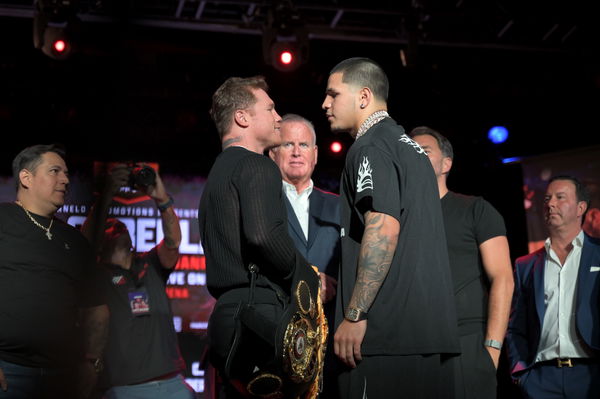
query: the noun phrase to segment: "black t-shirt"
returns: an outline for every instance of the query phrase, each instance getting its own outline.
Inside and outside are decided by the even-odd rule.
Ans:
[[[81,338],[76,327],[78,308],[103,304],[103,299],[98,293],[97,275],[93,266],[89,244],[75,228],[55,218],[51,228],[52,240],[48,240],[44,230],[34,224],[19,205],[12,203],[2,203],[0,207],[0,359],[10,362],[32,367],[61,367],[71,365],[81,353]],[[51,219],[31,214],[43,226],[49,226]]]
[[[288,290],[296,265],[308,266],[308,262],[297,251],[287,232],[287,215],[283,196],[281,174],[275,163],[266,156],[260,155],[240,147],[231,147],[224,150],[217,158],[212,168],[203,192],[199,209],[199,229],[206,258],[207,284],[210,293],[217,299],[227,290],[249,286],[249,280],[247,267],[250,262],[257,264],[261,270],[256,285],[267,287],[268,283],[262,277],[267,276],[269,280]]]
[[[365,355],[399,355],[458,352],[457,326],[445,237],[437,184],[431,164],[421,147],[407,136],[402,128],[391,119],[387,118],[372,127],[364,136],[355,141],[348,153],[342,177],[341,199],[342,219],[342,263],[336,315],[338,326],[350,301],[355,282],[361,241],[364,230],[364,213],[369,210],[390,215],[400,221],[400,233],[397,246],[389,272],[368,314],[368,328],[360,351]]]
[[[446,232],[447,242],[459,323],[460,334],[467,334],[473,332],[477,329],[481,332],[481,325],[487,323],[488,291],[489,283],[480,257],[479,246],[486,241],[497,236],[506,236],[506,231],[504,221],[502,217],[492,205],[481,197],[467,196],[449,191],[441,200],[442,210]]]
[[[110,312],[109,339],[105,354],[106,369],[101,381],[101,385],[107,387],[125,385],[138,383],[184,369],[185,365],[179,351],[170,303],[165,291],[166,282],[171,271],[162,267],[155,248],[151,251],[135,257],[131,268],[127,270],[115,265],[107,264],[102,265],[105,269],[108,288],[108,303]]]

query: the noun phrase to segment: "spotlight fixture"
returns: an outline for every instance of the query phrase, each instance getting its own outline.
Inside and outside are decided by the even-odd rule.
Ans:
[[[45,54],[53,59],[62,60],[69,58],[75,47],[75,41],[79,27],[79,21],[76,15],[77,4],[78,0],[35,0],[33,36],[34,47],[39,49]]]
[[[263,54],[265,63],[272,66],[280,71],[292,71],[308,61],[308,33],[298,13],[293,6],[290,1],[284,1],[276,4],[269,12],[266,23],[263,30]]]

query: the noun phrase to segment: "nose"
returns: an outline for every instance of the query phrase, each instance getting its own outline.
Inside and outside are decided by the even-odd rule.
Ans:
[[[296,144],[293,147],[292,151],[292,155],[295,156],[300,156],[300,146]]]
[[[329,109],[331,105],[330,103],[329,96],[326,96],[322,104],[322,109],[325,110]]]
[[[556,199],[552,196],[547,199],[544,204],[544,209],[546,212],[550,212],[551,209],[555,209],[556,207]]]
[[[280,123],[282,118],[281,117],[274,108],[273,110],[274,116],[275,117],[275,121],[278,123]]]
[[[69,184],[69,178],[67,174],[63,172],[61,174],[61,182],[65,184]]]

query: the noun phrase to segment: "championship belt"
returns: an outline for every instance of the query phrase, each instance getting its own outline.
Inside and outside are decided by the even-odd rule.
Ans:
[[[320,297],[320,278],[316,267],[309,268],[302,265],[297,265],[293,278],[291,294],[287,297],[287,304],[279,321],[268,320],[259,314],[250,302],[240,313],[242,324],[267,341],[273,343],[274,360],[270,366],[255,372],[246,386],[247,392],[254,397],[268,399],[307,399],[316,398],[321,389],[323,368],[328,332],[327,322]],[[257,266],[252,264],[249,268],[252,274],[252,269]]]

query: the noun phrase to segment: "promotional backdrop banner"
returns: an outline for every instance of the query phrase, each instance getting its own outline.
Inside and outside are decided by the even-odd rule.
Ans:
[[[206,327],[215,302],[206,289],[205,258],[200,241],[197,216],[199,203],[205,182],[205,177],[184,177],[160,173],[168,193],[174,198],[174,210],[178,216],[182,234],[182,241],[180,247],[180,258],[167,283],[166,292],[171,301],[175,328],[178,333],[180,348],[186,362],[186,379],[199,394],[199,398],[204,397],[200,393],[205,391],[204,369],[206,365],[204,358]],[[115,217],[125,223],[129,230],[136,253],[150,250],[163,239],[163,235],[160,214],[154,202],[150,197],[137,194],[128,187],[124,187],[118,195],[113,198],[108,217]],[[78,228],[83,224],[93,203],[96,177],[73,173],[69,175],[70,183],[64,206],[57,211],[55,216]],[[15,183],[11,177],[0,177],[0,202],[14,201],[16,197]],[[94,169],[97,172],[101,170],[96,162]],[[159,165],[150,163],[156,170]]]

